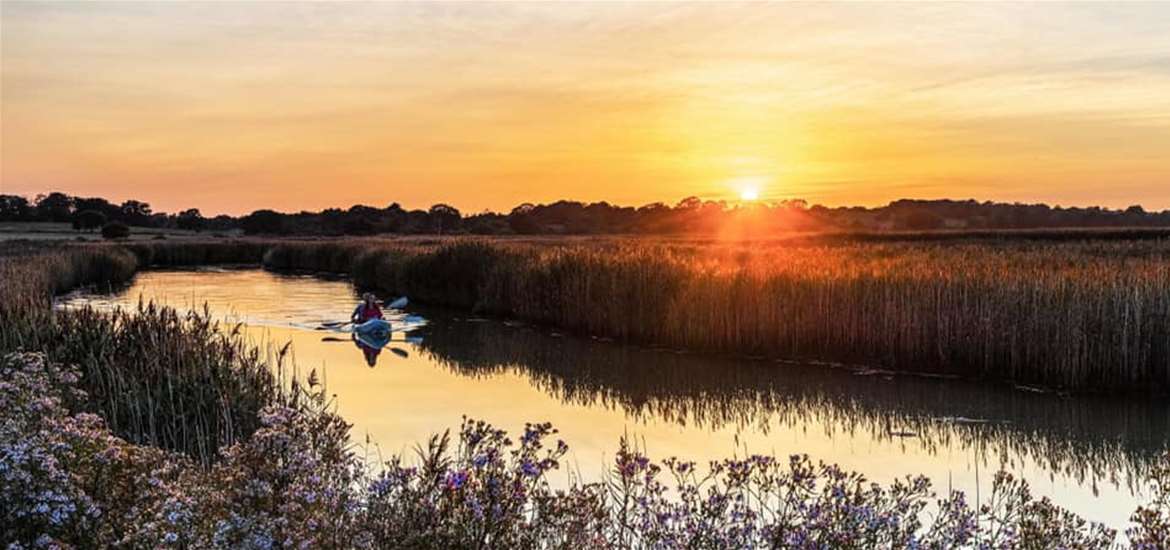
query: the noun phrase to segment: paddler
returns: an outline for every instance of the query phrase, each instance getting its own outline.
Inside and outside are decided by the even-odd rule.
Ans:
[[[373,319],[383,319],[383,314],[374,294],[368,292],[363,294],[362,298],[362,302],[358,304],[351,317],[351,321],[355,323],[360,324]]]

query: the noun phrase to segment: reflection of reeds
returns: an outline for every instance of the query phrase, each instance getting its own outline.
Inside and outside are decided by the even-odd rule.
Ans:
[[[846,370],[711,357],[609,344],[581,338],[555,338],[531,328],[511,328],[496,322],[437,322],[424,329],[423,348],[441,363],[466,376],[485,376],[510,368],[529,376],[539,387],[569,403],[617,407],[633,417],[652,417],[711,428],[732,425],[767,430],[776,423],[801,429],[819,429],[831,434],[863,432],[879,440],[896,439],[895,432],[914,432],[915,438],[899,438],[904,445],[916,445],[931,453],[948,446],[982,454],[993,464],[1027,458],[1053,472],[1073,477],[1081,482],[1133,485],[1141,480],[1167,444],[1165,435],[1170,429],[1170,406],[1151,401],[1042,395],[957,381],[855,374]],[[957,418],[986,419],[988,423],[964,423]]]
[[[810,357],[879,364],[891,369],[1000,378],[1024,383],[1078,389],[1166,389],[1170,384],[1170,248],[1168,241],[967,242],[940,244],[931,242],[843,244],[770,242],[727,244],[629,239],[527,243],[465,241],[442,245],[415,242],[293,243],[276,245],[265,253],[265,264],[275,268],[324,269],[350,272],[358,284],[409,295],[426,302],[461,307],[544,323],[585,333],[668,347],[793,358]]]

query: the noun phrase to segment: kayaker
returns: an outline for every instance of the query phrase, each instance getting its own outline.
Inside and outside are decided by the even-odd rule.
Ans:
[[[351,316],[351,320],[356,323],[363,323],[372,319],[383,319],[383,314],[377,303],[376,297],[371,293],[368,292],[362,295],[363,300],[356,308]]]

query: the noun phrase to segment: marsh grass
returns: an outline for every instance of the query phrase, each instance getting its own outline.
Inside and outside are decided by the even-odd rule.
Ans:
[[[128,282],[140,264],[139,256],[120,246],[65,247],[47,250],[10,248],[0,260],[0,285],[5,299],[0,302],[0,346],[5,350],[43,350],[51,360],[78,366],[85,398],[71,405],[76,409],[100,413],[116,434],[132,442],[180,451],[206,465],[215,459],[220,448],[244,439],[258,427],[257,412],[265,406],[277,403],[282,396],[276,376],[284,359],[281,353],[274,358],[263,353],[243,337],[238,326],[221,328],[206,311],[184,313],[151,304],[140,304],[136,311],[97,312],[86,307],[57,313],[51,308],[53,295],[81,286],[107,286]],[[167,260],[239,257],[220,251],[218,256],[202,254],[172,255]]]
[[[60,336],[44,349],[56,360],[79,366],[88,399],[85,407],[103,416],[113,431],[132,442],[180,451],[208,464],[222,447],[248,437],[259,425],[256,414],[265,406],[277,402],[279,396],[274,373],[284,361],[281,355],[275,363],[243,337],[240,326],[221,327],[207,311],[182,313],[152,304],[142,304],[134,311],[97,312],[86,307],[58,317],[56,326]]]
[[[542,323],[586,334],[663,347],[752,356],[846,361],[905,371],[992,379],[1073,390],[1165,392],[1170,386],[1170,242],[1158,239],[857,243],[832,244],[773,241],[726,243],[616,239],[523,242],[458,239],[441,244],[400,241],[276,243],[264,253],[265,266],[274,269],[325,270],[349,273],[359,286],[412,297],[420,301]]]
[[[240,343],[214,342],[208,320],[147,308],[143,314],[107,317],[81,313],[59,321],[48,307],[54,295],[79,286],[124,284],[139,267],[262,262],[268,269],[347,273],[359,286],[428,303],[539,323],[584,334],[658,347],[778,359],[831,360],[919,373],[979,378],[1078,391],[1166,392],[1170,387],[1170,241],[1163,239],[1072,238],[1064,234],[1058,239],[974,239],[950,241],[866,242],[826,239],[731,242],[678,239],[362,239],[294,241],[230,240],[141,242],[127,245],[6,246],[0,261],[5,299],[0,302],[2,350],[47,349],[82,366],[97,404],[124,437],[186,450],[204,459],[218,446],[252,429],[245,419],[269,397],[255,360]],[[238,388],[225,374],[242,373]],[[164,375],[165,361],[182,367]]]

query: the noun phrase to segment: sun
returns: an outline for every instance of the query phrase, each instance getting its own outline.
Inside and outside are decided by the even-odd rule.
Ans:
[[[741,202],[755,202],[759,200],[761,195],[761,189],[765,188],[771,179],[766,176],[756,175],[735,177],[725,180],[724,184],[729,191],[738,195]]]

